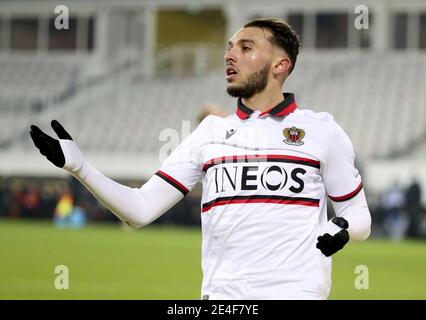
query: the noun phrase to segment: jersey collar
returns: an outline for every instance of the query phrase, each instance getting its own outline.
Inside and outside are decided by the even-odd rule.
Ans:
[[[297,107],[296,101],[295,101],[293,93],[283,93],[284,100],[272,108],[262,113],[258,116],[262,116],[267,114],[271,115],[275,117],[281,117],[285,116],[294,111]],[[241,98],[238,98],[236,115],[243,120],[248,119],[251,115],[255,111],[244,105]]]

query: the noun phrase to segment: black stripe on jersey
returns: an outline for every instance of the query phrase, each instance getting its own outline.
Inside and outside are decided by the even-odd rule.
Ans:
[[[358,187],[353,191],[352,192],[342,196],[337,197],[331,196],[329,194],[329,197],[332,201],[337,202],[341,202],[349,200],[356,196],[361,190],[362,190],[363,186],[361,182]]]
[[[209,211],[212,207],[222,205],[242,203],[265,203],[286,204],[303,205],[308,206],[319,207],[319,199],[308,198],[304,197],[291,197],[287,196],[265,195],[252,195],[250,196],[240,196],[220,197],[206,203],[202,204],[202,212]]]
[[[176,180],[162,171],[159,171],[154,174],[156,175],[165,181],[173,186],[181,192],[182,192],[184,196],[190,191],[184,186]]]

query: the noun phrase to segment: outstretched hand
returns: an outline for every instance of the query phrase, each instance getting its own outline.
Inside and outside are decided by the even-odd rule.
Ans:
[[[61,147],[59,140],[55,139],[45,133],[38,127],[32,124],[30,134],[35,146],[39,149],[40,153],[43,155],[56,166],[60,168],[63,168],[65,164],[65,158],[64,153]],[[57,135],[59,139],[68,140],[73,140],[69,133],[67,132],[57,120],[52,120],[51,125],[53,129]]]

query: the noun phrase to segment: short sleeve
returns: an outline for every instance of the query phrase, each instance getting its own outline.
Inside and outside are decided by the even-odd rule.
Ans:
[[[208,120],[206,118],[186,139],[182,141],[164,162],[156,175],[173,186],[185,195],[192,189],[201,177],[202,167],[200,150],[201,152],[201,146],[206,139],[208,139],[207,134],[208,134],[207,125]]]
[[[326,191],[330,199],[336,202],[340,202],[348,200],[354,197],[361,191],[362,187],[361,177],[355,166],[355,155],[353,147],[349,137],[345,132],[332,118],[328,126],[327,149],[327,153],[323,164],[322,175]]]

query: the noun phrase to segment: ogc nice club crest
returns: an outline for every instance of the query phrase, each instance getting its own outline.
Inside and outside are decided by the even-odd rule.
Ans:
[[[301,140],[303,139],[305,135],[305,131],[294,126],[290,128],[286,128],[283,130],[283,134],[285,138],[284,142],[289,145],[299,146],[304,144],[305,143]]]

